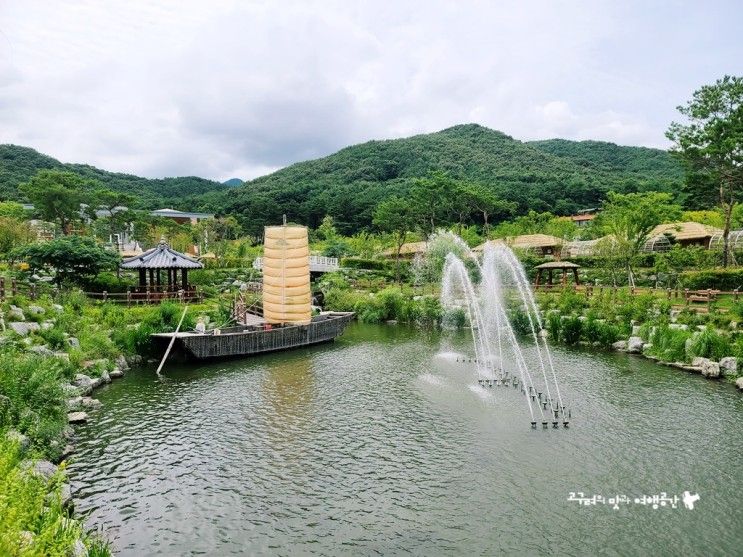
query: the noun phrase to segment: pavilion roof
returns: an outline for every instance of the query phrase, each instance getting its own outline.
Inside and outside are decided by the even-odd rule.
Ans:
[[[674,237],[677,241],[682,240],[691,240],[709,238],[723,231],[718,228],[691,221],[687,222],[667,223],[656,226],[649,234],[649,238],[653,238],[665,234],[669,234]]]
[[[550,261],[536,266],[536,269],[576,269],[581,267],[579,265],[569,261]]]
[[[173,250],[165,241],[161,241],[157,246],[139,255],[125,259],[121,264],[121,269],[199,269],[204,267],[202,263],[182,253]]]

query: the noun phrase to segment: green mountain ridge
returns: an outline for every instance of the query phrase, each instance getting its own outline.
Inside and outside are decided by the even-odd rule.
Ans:
[[[201,205],[209,199],[208,195],[227,190],[231,187],[212,180],[192,176],[155,179],[150,179],[123,173],[110,172],[85,164],[64,163],[30,148],[4,143],[0,148],[0,199],[23,201],[23,196],[18,190],[18,185],[28,180],[41,169],[55,169],[71,171],[84,177],[98,181],[103,186],[116,191],[123,191],[137,196],[137,207],[149,209],[163,208],[167,206],[186,210],[196,205]]]
[[[683,177],[681,166],[664,150],[618,146],[610,143],[555,140],[529,143],[517,140],[503,133],[475,124],[463,124],[434,133],[399,139],[372,141],[348,147],[324,158],[297,163],[268,175],[256,179],[233,191],[222,210],[237,216],[248,230],[258,234],[263,224],[280,222],[283,213],[291,220],[315,227],[326,214],[333,216],[339,229],[347,233],[370,228],[374,209],[380,201],[393,195],[406,195],[412,178],[425,176],[433,170],[446,171],[454,178],[482,182],[504,199],[517,202],[520,214],[532,210],[569,214],[579,209],[598,206],[608,190],[624,192],[656,190],[678,192]]]
[[[517,203],[519,215],[531,210],[570,214],[579,209],[597,206],[610,190],[625,192],[656,190],[678,193],[683,179],[683,169],[667,151],[641,147],[627,147],[599,141],[571,141],[562,139],[522,142],[503,133],[477,124],[463,124],[437,132],[398,139],[376,140],[344,148],[326,157],[293,164],[271,174],[237,185],[237,178],[223,183],[196,177],[148,179],[126,174],[107,172],[88,165],[65,164],[27,147],[0,144],[0,198],[23,200],[16,187],[42,168],[62,168],[99,180],[106,187],[134,194],[141,208],[171,207],[186,210],[200,210],[236,216],[249,233],[260,234],[264,225],[280,222],[285,213],[290,221],[316,227],[325,215],[331,215],[342,232],[351,233],[371,229],[373,210],[379,202],[393,195],[406,195],[413,179],[426,176],[433,171],[444,171],[454,178],[482,183],[502,198]]]

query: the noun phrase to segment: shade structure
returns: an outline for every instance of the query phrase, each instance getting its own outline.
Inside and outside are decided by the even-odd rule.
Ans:
[[[263,267],[263,308],[264,318],[270,323],[309,323],[311,319],[311,301],[308,233],[306,227],[285,225],[265,228]]]

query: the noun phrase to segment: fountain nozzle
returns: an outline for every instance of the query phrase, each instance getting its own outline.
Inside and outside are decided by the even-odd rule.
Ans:
[[[548,423],[547,421],[543,421],[542,423],[543,429],[547,429],[548,427]]]
[[[536,421],[532,421],[531,423],[531,427],[532,429],[536,429],[537,427],[537,423]]]

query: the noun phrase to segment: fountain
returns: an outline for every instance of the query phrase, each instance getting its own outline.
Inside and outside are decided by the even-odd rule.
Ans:
[[[443,267],[441,305],[446,315],[462,311],[472,333],[476,379],[480,387],[507,386],[510,381],[515,388],[522,387],[519,392],[525,397],[532,429],[536,429],[537,421],[541,421],[544,430],[548,428],[549,420],[556,429],[562,417],[563,427],[568,427],[569,415],[563,402],[549,348],[536,302],[523,267],[508,246],[487,243],[480,264],[469,249],[465,254],[447,253]],[[508,308],[514,306],[524,313],[528,322],[528,330],[533,340],[536,362],[529,364],[508,316]],[[470,271],[479,276],[479,282],[472,280]],[[510,363],[515,369],[506,369]]]

